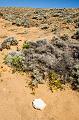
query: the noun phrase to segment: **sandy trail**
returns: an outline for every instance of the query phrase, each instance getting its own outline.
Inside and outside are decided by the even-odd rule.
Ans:
[[[1,52],[0,53],[0,120],[79,120],[79,93],[76,92],[71,90],[72,89],[66,88],[65,90],[59,91],[52,93],[51,92],[46,84],[40,85],[39,86],[36,90],[36,94],[34,95],[31,94],[32,91],[31,90],[28,86],[27,81],[29,81],[30,77],[29,75],[24,73],[20,73],[16,72],[17,73],[12,74],[12,69],[3,63],[3,59],[8,52],[14,50],[16,50],[16,47],[11,47],[11,50],[6,50],[6,49]],[[12,36],[16,37],[19,41],[19,47],[21,48],[22,45],[25,40],[31,40],[40,39],[40,35],[41,37],[42,38],[48,38],[48,39],[52,38],[52,37],[51,33],[46,34],[45,31],[41,31],[40,29],[34,27],[32,28],[27,28],[19,27],[12,25],[8,22],[2,19],[0,19],[0,42],[2,42],[6,37],[7,36]],[[43,111],[35,110],[32,106],[32,101],[36,98],[41,98],[45,101],[47,105],[45,109]]]

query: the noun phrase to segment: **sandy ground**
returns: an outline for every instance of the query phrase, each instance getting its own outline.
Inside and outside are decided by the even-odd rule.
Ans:
[[[65,90],[59,91],[52,93],[51,92],[46,84],[39,85],[37,89],[36,90],[36,94],[34,95],[31,94],[32,91],[31,90],[28,86],[27,82],[29,81],[30,77],[30,75],[29,74],[21,73],[15,72],[17,73],[12,74],[12,69],[3,63],[5,55],[9,52],[18,48],[16,47],[11,47],[11,49],[10,50],[6,50],[6,49],[1,52],[0,53],[0,120],[79,120],[79,93],[71,90],[70,88],[66,87]],[[0,19],[0,42],[2,42],[6,37],[13,36],[17,38],[19,42],[19,47],[20,49],[22,45],[25,40],[37,40],[41,38],[47,38],[48,40],[52,38],[53,34],[51,33],[46,32],[42,30],[42,31],[38,28],[32,27],[34,28],[27,28],[19,27],[12,25],[8,22],[2,19]],[[32,102],[35,98],[39,98],[43,99],[46,103],[47,104],[46,108],[42,111],[37,110],[32,107]]]

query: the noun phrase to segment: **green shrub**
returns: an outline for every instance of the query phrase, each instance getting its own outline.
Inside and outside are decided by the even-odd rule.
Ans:
[[[50,73],[49,74],[49,87],[52,92],[55,90],[60,89],[62,89],[62,84],[60,78],[60,76],[56,73],[54,71]]]
[[[23,57],[24,56],[13,55],[15,56],[7,55],[6,55],[4,59],[4,63],[10,65],[8,66],[13,66],[15,69],[20,71],[20,69],[21,71],[23,67],[21,66],[23,66],[22,61],[24,60]]]
[[[73,21],[69,16],[66,20],[67,23],[72,23]]]
[[[16,56],[16,55],[12,57],[12,65],[16,67],[17,69],[21,69],[22,65],[22,60],[23,60],[22,56]]]
[[[28,43],[24,43],[23,45],[23,49],[26,49],[24,48],[28,49],[29,48],[29,44]]]

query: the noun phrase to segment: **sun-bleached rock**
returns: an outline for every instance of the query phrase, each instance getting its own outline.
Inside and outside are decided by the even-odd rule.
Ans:
[[[41,99],[40,98],[38,99],[33,100],[32,104],[34,108],[39,110],[43,110],[46,106],[45,102]]]

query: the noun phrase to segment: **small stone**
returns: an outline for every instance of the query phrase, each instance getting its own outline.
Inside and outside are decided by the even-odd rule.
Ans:
[[[46,106],[46,105],[43,100],[39,98],[40,99],[35,99],[32,103],[33,107],[38,110],[43,110]]]

